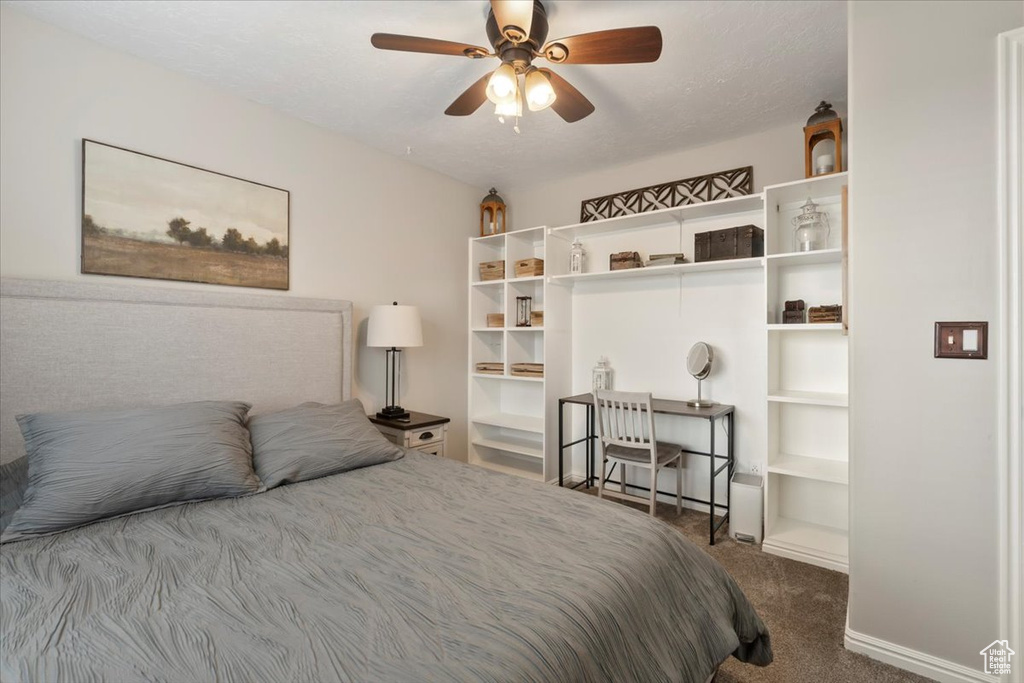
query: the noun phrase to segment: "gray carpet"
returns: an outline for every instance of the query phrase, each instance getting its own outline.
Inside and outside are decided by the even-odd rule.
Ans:
[[[758,547],[737,543],[727,535],[727,526],[718,531],[715,546],[708,546],[708,515],[686,509],[677,517],[674,505],[658,503],[658,518],[678,529],[726,568],[747,595],[770,631],[775,659],[771,665],[763,668],[744,664],[731,657],[721,669],[716,683],[925,683],[931,680],[847,651],[843,646],[848,590],[848,577],[844,574],[764,553]],[[607,500],[609,505],[633,505],[627,502]],[[584,492],[597,495],[593,488]],[[639,509],[646,511],[646,506],[634,505]]]

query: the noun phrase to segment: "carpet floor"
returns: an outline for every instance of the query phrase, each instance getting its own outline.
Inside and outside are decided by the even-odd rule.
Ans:
[[[775,660],[767,667],[757,667],[729,658],[721,668],[715,683],[925,683],[931,680],[896,668],[846,650],[843,645],[848,593],[848,577],[844,574],[762,552],[759,547],[738,543],[727,535],[727,527],[721,528],[716,536],[716,546],[708,546],[708,514],[686,509],[677,517],[674,505],[658,503],[657,516],[680,531],[721,564],[737,582],[769,629]],[[646,507],[622,501],[609,501],[609,505],[629,505],[646,511]],[[596,496],[596,488],[579,490]]]

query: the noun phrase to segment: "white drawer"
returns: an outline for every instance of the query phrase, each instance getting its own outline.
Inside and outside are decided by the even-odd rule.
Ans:
[[[426,446],[442,443],[445,437],[445,432],[447,425],[441,424],[415,430],[411,430],[407,432],[408,443],[407,447],[422,450]]]

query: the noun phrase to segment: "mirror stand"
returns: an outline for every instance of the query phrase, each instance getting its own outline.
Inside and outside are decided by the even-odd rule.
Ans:
[[[699,408],[705,408],[715,406],[716,402],[709,400],[702,400],[702,379],[698,377],[698,397],[695,399],[687,400],[686,403],[689,406]]]

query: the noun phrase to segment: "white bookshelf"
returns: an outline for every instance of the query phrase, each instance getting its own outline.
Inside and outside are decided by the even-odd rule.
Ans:
[[[842,265],[844,256],[841,193],[848,174],[842,173],[764,188],[766,237],[765,275],[767,370],[767,423],[764,551],[840,571],[848,571],[848,486],[849,482],[848,343],[842,323],[781,324],[785,300],[803,299],[807,307],[843,303]],[[809,252],[794,252],[791,220],[809,197],[830,215],[831,230],[827,249]]]
[[[568,390],[566,349],[549,341],[552,336],[562,340],[569,322],[568,295],[563,288],[553,288],[544,275],[515,277],[515,261],[537,257],[548,263],[547,228],[542,226],[498,235],[471,239],[469,243],[469,345],[470,349],[468,391],[469,418],[468,450],[470,463],[493,470],[541,481],[552,481],[557,475],[557,418],[547,407]],[[544,311],[544,325],[516,327],[516,296],[532,297],[532,311]],[[499,260],[505,262],[505,279],[482,282],[479,277],[480,262]],[[544,363],[544,377],[524,377],[511,375],[511,364],[521,362]],[[503,374],[477,373],[477,362],[494,362],[503,364]],[[486,327],[486,316],[493,313],[504,313],[504,326]]]

